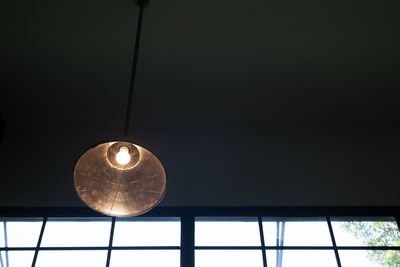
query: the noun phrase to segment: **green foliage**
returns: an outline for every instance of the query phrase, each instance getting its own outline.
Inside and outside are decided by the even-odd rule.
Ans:
[[[342,227],[353,234],[358,240],[362,241],[363,245],[370,246],[400,246],[400,233],[397,225],[395,222],[381,221],[362,222],[356,221],[349,222],[343,222]],[[368,253],[370,260],[374,261],[384,267],[400,267],[400,251],[388,250],[369,250]]]

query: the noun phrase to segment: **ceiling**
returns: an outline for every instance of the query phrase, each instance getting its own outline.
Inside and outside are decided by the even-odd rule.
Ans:
[[[343,0],[333,1],[289,0],[153,1],[145,11],[129,139],[155,153],[163,163],[168,175],[168,191],[161,206],[205,206],[400,205],[399,187],[400,159],[400,48],[400,2],[396,0],[380,1]],[[0,144],[0,206],[83,206],[73,187],[72,173],[75,161],[92,144],[121,138],[127,98],[138,9],[131,0],[39,0],[3,0],[0,9],[1,40],[0,45],[0,109],[6,128]]]

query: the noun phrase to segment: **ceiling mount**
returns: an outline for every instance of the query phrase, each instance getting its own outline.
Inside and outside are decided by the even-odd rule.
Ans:
[[[151,0],[135,0],[136,4],[141,7],[145,7],[149,5],[150,1]]]

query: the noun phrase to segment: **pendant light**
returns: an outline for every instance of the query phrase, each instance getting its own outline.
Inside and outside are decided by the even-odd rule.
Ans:
[[[154,207],[160,202],[164,195],[166,190],[166,174],[162,165],[158,159],[148,150],[138,145],[125,141],[111,141],[105,143],[99,144],[87,150],[78,160],[75,166],[74,173],[74,182],[76,191],[84,203],[92,209],[108,216],[123,217],[128,217],[140,215],[148,211]],[[143,14],[143,10],[149,1],[143,0],[135,0],[139,7],[139,14],[133,60],[127,107],[126,112],[124,130],[124,138],[126,138],[129,127],[131,108],[136,71]]]

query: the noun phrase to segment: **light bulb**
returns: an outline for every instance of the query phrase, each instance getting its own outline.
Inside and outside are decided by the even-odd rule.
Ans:
[[[124,146],[120,148],[119,151],[116,156],[116,160],[119,164],[124,165],[125,165],[130,162],[131,158],[130,154],[129,153],[129,149],[126,147]]]

